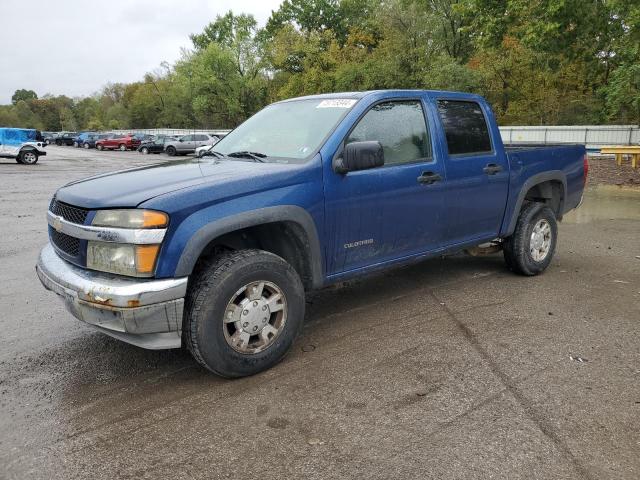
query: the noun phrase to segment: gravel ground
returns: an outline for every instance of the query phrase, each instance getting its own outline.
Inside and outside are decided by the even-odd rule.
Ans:
[[[590,167],[589,177],[592,184],[606,184],[626,186],[633,186],[640,187],[640,167],[633,169],[629,160],[625,160],[621,166],[616,165],[615,156],[609,156],[593,155],[589,157]]]
[[[63,147],[48,147],[49,155],[33,168],[0,161],[0,257],[3,288],[0,303],[0,478],[22,479],[205,478],[369,478],[640,479],[640,225],[640,190],[592,185],[581,208],[562,222],[557,254],[546,273],[530,279],[508,273],[500,255],[437,259],[327,288],[309,296],[305,328],[289,356],[275,368],[253,377],[229,382],[206,373],[183,351],[147,351],[118,342],[71,318],[55,295],[41,288],[33,268],[39,250],[47,241],[44,214],[53,191],[64,182],[118,168],[168,160],[163,156],[142,156],[135,153],[80,151]]]

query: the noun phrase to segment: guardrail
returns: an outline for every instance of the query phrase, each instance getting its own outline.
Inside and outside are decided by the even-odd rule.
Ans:
[[[142,134],[149,134],[154,135],[158,134],[175,135],[202,134],[226,134],[232,130],[226,129],[185,129],[163,128],[156,128],[154,129],[124,129],[108,130],[108,132],[119,134],[137,133]]]
[[[562,143],[575,143],[584,144],[590,149],[596,149],[610,145],[640,145],[640,128],[636,126],[507,126],[499,128],[504,142],[509,144],[528,143],[553,144]]]

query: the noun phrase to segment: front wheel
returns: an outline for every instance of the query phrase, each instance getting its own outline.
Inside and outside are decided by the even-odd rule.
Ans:
[[[514,272],[522,275],[531,276],[541,273],[547,268],[553,258],[557,241],[557,224],[554,212],[543,203],[530,203],[521,210],[513,235],[505,239],[503,247],[504,257],[508,267]]]
[[[97,144],[96,147],[97,150],[102,151],[104,147],[103,146],[102,144]]]
[[[174,147],[170,146],[166,148],[166,153],[170,156],[175,156],[176,154],[176,149]]]
[[[144,147],[139,151],[143,154],[149,154],[149,149],[146,147]]]
[[[32,165],[38,162],[38,154],[33,151],[28,151],[30,150],[21,152],[18,158],[20,163],[28,165]]]
[[[89,149],[90,147],[89,143],[84,143],[83,146],[84,149]]]
[[[203,266],[189,289],[186,301],[183,333],[186,345],[198,363],[214,373],[228,378],[252,375],[269,368],[278,363],[287,353],[303,324],[305,305],[303,285],[298,275],[291,265],[278,256],[262,250],[242,250],[220,255]]]
[[[126,151],[127,148],[125,144],[120,144],[119,146],[119,150],[122,151]]]

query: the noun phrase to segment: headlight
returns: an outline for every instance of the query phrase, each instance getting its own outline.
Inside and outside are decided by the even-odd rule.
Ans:
[[[160,248],[160,244],[141,244],[117,243],[97,241],[89,241],[87,248],[87,267],[95,270],[123,275],[141,277],[149,277],[153,276],[157,258]],[[150,210],[132,209],[97,210],[91,226],[100,227],[109,227],[127,229],[156,229],[165,228],[168,224],[169,218],[167,213]]]
[[[87,267],[91,269],[123,275],[142,277],[148,277],[153,275],[156,259],[161,245],[139,245],[123,244],[94,241],[89,241],[87,249]]]
[[[163,228],[167,226],[168,222],[168,217],[165,213],[151,210],[131,209],[122,209],[118,210],[98,210],[92,222],[92,226],[99,226],[137,229],[156,228]]]

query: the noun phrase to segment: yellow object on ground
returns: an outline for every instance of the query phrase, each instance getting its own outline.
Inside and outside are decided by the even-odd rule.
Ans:
[[[631,158],[632,167],[637,168],[638,164],[638,160],[640,156],[640,146],[613,146],[611,147],[605,147],[601,149],[601,154],[615,154],[617,164],[622,166],[623,157],[628,154]]]

